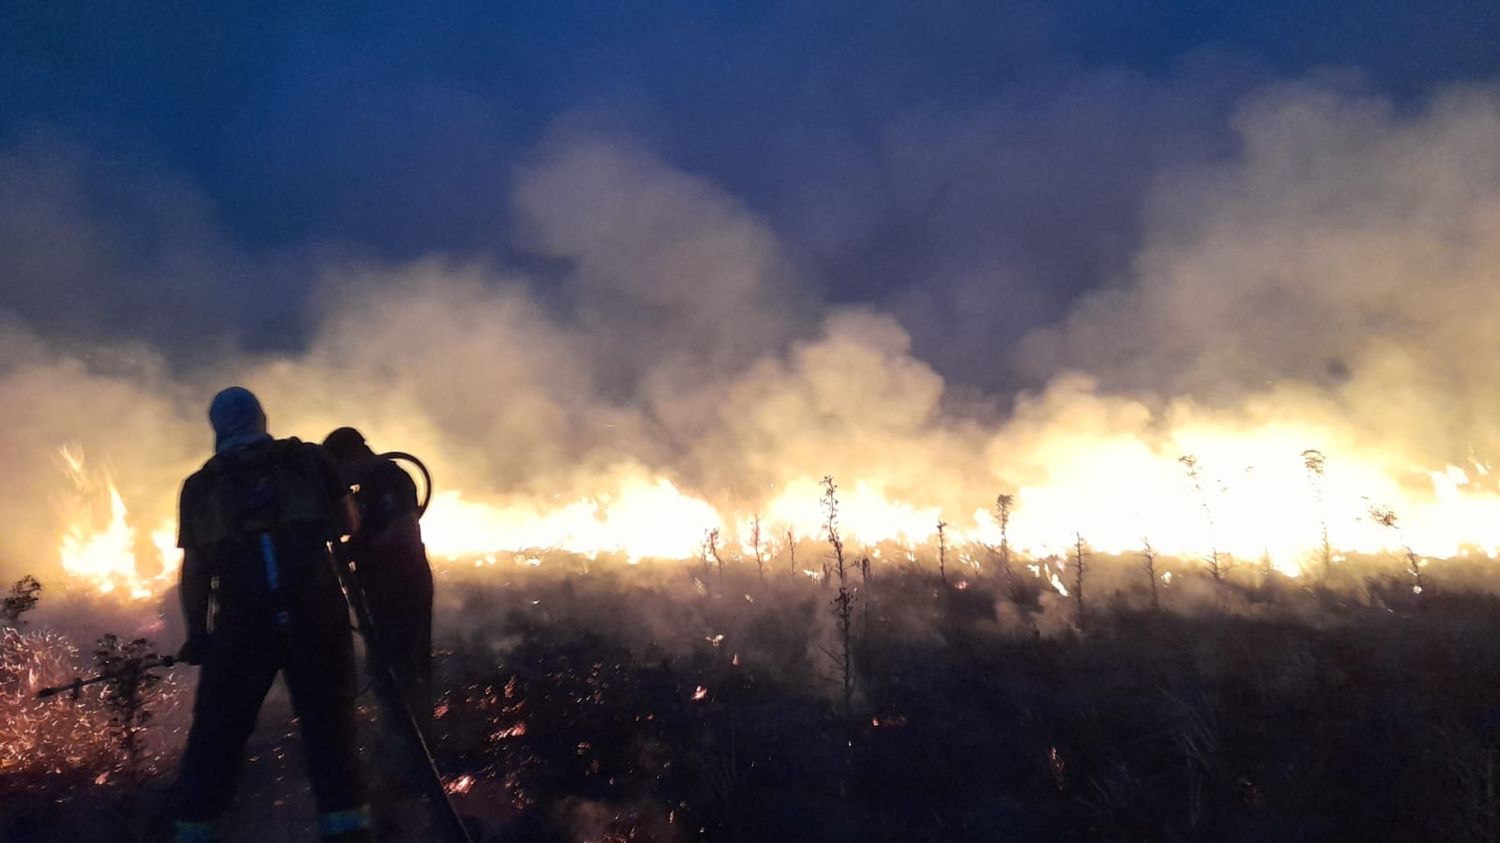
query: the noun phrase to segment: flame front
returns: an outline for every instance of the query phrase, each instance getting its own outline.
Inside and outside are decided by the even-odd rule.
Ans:
[[[705,530],[719,527],[723,520],[710,504],[682,493],[666,478],[627,478],[616,489],[547,509],[527,503],[496,505],[470,501],[459,491],[438,492],[423,520],[424,539],[432,556],[445,560],[482,559],[498,552],[536,550],[569,552],[594,558],[614,553],[632,564],[646,558],[681,559],[695,555]]]
[[[1044,443],[995,471],[1031,479],[1004,491],[1014,494],[1014,512],[1004,537],[990,499],[973,501],[966,517],[942,509],[937,500],[907,500],[880,483],[855,477],[841,478],[839,522],[844,542],[878,560],[893,548],[907,562],[933,554],[939,520],[950,522],[944,540],[953,560],[973,566],[1004,539],[1020,558],[1066,557],[1077,532],[1100,554],[1133,554],[1147,539],[1162,553],[1190,561],[1216,553],[1297,576],[1316,562],[1325,536],[1335,555],[1409,549],[1422,556],[1494,555],[1500,548],[1500,495],[1486,463],[1421,467],[1386,454],[1355,455],[1330,445],[1326,459],[1308,445],[1341,444],[1335,430],[1284,422],[1252,428],[1203,423],[1183,426],[1152,442],[1140,436],[1051,433]],[[636,564],[644,560],[698,560],[706,553],[705,535],[718,530],[716,549],[739,559],[755,559],[755,532],[763,558],[785,553],[788,541],[819,542],[824,534],[820,483],[810,474],[781,483],[757,506],[720,506],[683,491],[668,477],[634,465],[602,476],[593,494],[543,503],[531,497],[482,501],[457,488],[438,491],[422,526],[435,565],[494,565],[508,553],[534,566],[551,552]],[[59,463],[75,488],[58,551],[67,577],[102,594],[133,601],[157,594],[173,582],[180,555],[173,543],[174,525],[164,521],[144,543],[109,472],[89,469],[81,450],[70,445],[59,450]],[[1400,514],[1398,520],[1370,518],[1372,505]],[[137,559],[138,552],[155,555],[154,564]],[[1316,472],[1307,454],[1317,454]]]

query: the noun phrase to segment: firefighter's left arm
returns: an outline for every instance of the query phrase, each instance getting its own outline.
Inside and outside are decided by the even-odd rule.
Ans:
[[[179,501],[179,545],[183,550],[183,560],[179,573],[179,593],[188,637],[179,655],[180,659],[191,664],[199,664],[209,636],[208,619],[212,597],[213,572],[198,528],[202,495],[203,472],[199,472],[186,479]]]
[[[374,557],[379,558],[398,553],[407,554],[414,552],[423,552],[421,531],[418,516],[414,510],[397,517],[377,534],[367,537],[366,544]]]

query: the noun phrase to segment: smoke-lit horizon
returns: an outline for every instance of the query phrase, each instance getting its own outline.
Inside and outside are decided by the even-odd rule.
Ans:
[[[88,151],[36,133],[0,154],[7,264],[22,285],[7,285],[11,310],[77,307],[78,319],[5,318],[0,399],[9,409],[1,448],[14,481],[2,497],[4,574],[56,571],[58,543],[87,503],[99,513],[105,472],[118,484],[145,568],[168,539],[178,483],[210,450],[203,409],[215,389],[238,382],[260,392],[276,434],[316,439],[340,424],[358,425],[378,448],[415,451],[432,464],[444,493],[426,527],[434,550],[464,553],[544,547],[617,550],[621,530],[648,555],[691,556],[704,531],[759,515],[778,528],[816,532],[818,477],[834,475],[849,495],[854,531],[924,542],[940,518],[990,540],[985,513],[1001,491],[1020,495],[1017,527],[1037,551],[1080,531],[1114,551],[1143,536],[1185,531],[1180,550],[1213,543],[1281,554],[1291,570],[1312,526],[1279,524],[1293,539],[1254,536],[1286,515],[1267,501],[1312,495],[1299,453],[1325,451],[1337,535],[1371,502],[1433,508],[1414,526],[1432,554],[1490,545],[1494,401],[1500,190],[1500,92],[1487,85],[1453,85],[1408,108],[1336,79],[1256,87],[1231,109],[1232,155],[1162,167],[1141,199],[1141,245],[1121,255],[1107,286],[1083,292],[1054,319],[1036,319],[993,345],[996,367],[1021,374],[1022,391],[977,388],[915,347],[912,312],[888,301],[849,302],[831,294],[774,223],[721,185],[673,164],[644,137],[566,120],[517,160],[509,203],[511,258],[442,254],[400,262],[326,249],[285,261],[315,275],[303,317],[281,308],[275,262],[233,246],[193,188],[162,174],[117,189],[140,207],[131,220],[94,208]],[[1221,512],[1214,536],[1180,524],[1204,503],[1175,460],[1199,454],[1242,525]],[[212,328],[228,312],[248,326],[302,321],[305,340],[289,350],[250,343]],[[122,306],[159,320],[130,337],[93,325]],[[120,260],[146,236],[156,247],[145,265]],[[85,458],[71,481],[62,446]],[[1002,283],[984,307],[1012,306]],[[972,340],[960,323],[952,342]]]

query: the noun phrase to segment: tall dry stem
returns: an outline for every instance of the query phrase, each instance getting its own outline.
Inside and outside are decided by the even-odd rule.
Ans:
[[[1157,554],[1148,537],[1142,537],[1142,565],[1149,578],[1150,586],[1151,606],[1153,611],[1160,612],[1159,583],[1156,567]]]
[[[946,577],[946,533],[947,523],[939,519],[936,526],[937,531],[939,555],[938,559],[939,563],[940,580],[942,584],[946,586],[947,582]]]
[[[1222,583],[1226,568],[1221,552],[1217,546],[1215,520],[1203,482],[1202,470],[1197,456],[1190,454],[1179,457],[1179,463],[1183,465],[1196,493],[1208,527],[1210,542],[1209,552],[1206,561],[1210,575],[1216,584]]]
[[[1426,592],[1426,583],[1423,571],[1423,561],[1406,540],[1398,522],[1398,516],[1390,506],[1372,505],[1369,509],[1370,516],[1377,523],[1392,530],[1397,537],[1405,565],[1406,573],[1412,578],[1412,594],[1419,598]]]
[[[1083,630],[1085,625],[1085,615],[1086,607],[1084,595],[1085,578],[1088,566],[1087,554],[1081,533],[1075,533],[1074,556],[1072,565],[1074,574],[1075,624],[1079,630]]]
[[[852,658],[852,631],[855,595],[848,581],[844,548],[839,529],[837,487],[832,476],[825,476],[823,480],[824,494],[822,500],[825,516],[826,539],[832,550],[831,569],[838,586],[837,596],[832,600],[838,630],[840,650],[837,654],[842,684],[843,712],[846,722],[851,722],[854,685]]]
[[[707,531],[705,543],[709,555],[716,564],[719,578],[722,585],[724,574],[724,562],[719,547],[720,530],[716,528]]]
[[[751,527],[753,551],[759,578],[763,583],[765,578],[764,569],[764,557],[762,549],[762,540],[761,517],[757,512],[753,517]]]
[[[1001,542],[999,552],[1000,566],[1006,589],[1013,602],[1018,602],[1017,584],[1012,566],[1011,551],[1009,540],[1009,527],[1015,501],[1015,495],[1002,493],[997,496],[996,503],[997,520],[1000,528]]]
[[[1326,457],[1320,450],[1308,449],[1301,454],[1314,494],[1318,512],[1321,535],[1321,558],[1323,578],[1326,582],[1331,574],[1331,568],[1333,560],[1324,496],[1324,480],[1326,469]]]

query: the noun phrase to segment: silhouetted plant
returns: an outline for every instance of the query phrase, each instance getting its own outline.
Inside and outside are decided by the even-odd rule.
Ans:
[[[1398,516],[1391,507],[1379,505],[1370,505],[1369,512],[1371,518],[1380,525],[1390,529],[1397,536],[1405,564],[1406,572],[1412,579],[1412,593],[1419,598],[1426,592],[1426,585],[1421,558],[1405,540],[1398,522]]]
[[[822,500],[825,516],[826,539],[832,550],[831,569],[838,586],[837,594],[832,602],[837,623],[840,651],[835,655],[838,660],[842,685],[843,713],[846,721],[851,720],[854,683],[852,659],[852,624],[855,596],[847,577],[844,545],[839,531],[837,487],[832,476],[824,476],[823,481],[824,493]]]
[[[1227,567],[1217,545],[1215,521],[1212,509],[1202,482],[1202,472],[1197,456],[1190,454],[1179,457],[1179,463],[1183,465],[1186,472],[1193,485],[1205,517],[1209,532],[1210,546],[1206,561],[1210,575],[1216,584],[1222,583]]]
[[[1320,450],[1308,449],[1301,454],[1308,477],[1313,489],[1319,518],[1321,537],[1321,558],[1323,579],[1327,580],[1331,573],[1332,553],[1326,511],[1323,498],[1324,490],[1324,479],[1326,468],[1326,457]]]
[[[1085,625],[1085,615],[1086,607],[1084,594],[1085,578],[1088,566],[1087,555],[1084,542],[1081,533],[1075,533],[1074,556],[1071,566],[1074,574],[1073,583],[1073,595],[1075,602],[1075,626],[1082,631]]]
[[[936,526],[937,532],[939,555],[938,559],[939,563],[940,580],[944,586],[947,584],[946,575],[946,537],[945,532],[948,524],[940,519],[939,519]]]
[[[859,561],[858,566],[861,576],[861,586],[863,597],[860,601],[861,609],[861,637],[868,636],[870,606],[871,602],[870,578],[871,564],[868,556],[862,556]]]
[[[1011,551],[1008,532],[1015,499],[1013,494],[999,494],[996,500],[996,510],[1000,531],[1001,539],[999,552],[1000,566],[1006,589],[1013,602],[1018,602],[1017,597],[1015,577],[1011,562]]]
[[[756,513],[752,518],[751,529],[752,546],[758,575],[763,583],[765,578],[764,569],[764,557],[762,549],[762,535],[760,514]]]
[[[8,595],[0,603],[0,616],[8,626],[19,628],[24,625],[23,615],[37,606],[42,586],[34,576],[25,575],[13,585]]]
[[[134,780],[141,781],[142,735],[152,718],[148,705],[153,695],[153,690],[162,680],[161,676],[146,666],[145,661],[157,659],[148,640],[139,638],[122,643],[114,634],[106,634],[99,639],[93,653],[94,661],[101,671],[114,676],[104,686],[100,699],[110,713],[110,731],[124,755],[127,769]]]
[[[704,571],[704,587],[707,588],[712,574],[712,556],[710,550],[711,535],[715,532],[712,530],[705,530],[703,540],[700,545],[700,559],[703,565]]]
[[[1142,537],[1142,565],[1148,576],[1150,587],[1151,606],[1154,611],[1160,611],[1159,584],[1156,568],[1157,554],[1148,537]]]
[[[720,582],[722,583],[724,574],[724,562],[719,547],[720,531],[716,527],[707,531],[705,539],[705,544],[708,555],[716,565]]]

